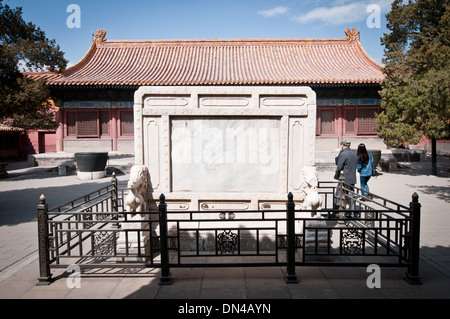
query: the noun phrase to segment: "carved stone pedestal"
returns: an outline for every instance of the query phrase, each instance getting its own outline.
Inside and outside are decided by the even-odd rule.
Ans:
[[[328,247],[328,243],[329,239],[328,231],[327,229],[321,230],[310,229],[306,231],[305,244],[307,248],[315,247],[316,243],[316,233],[317,235],[317,246],[320,248],[324,248]],[[316,220],[310,220],[306,221],[306,227],[310,227],[319,228],[327,226],[325,219],[317,215]],[[330,245],[332,242],[330,238]],[[330,235],[331,238],[331,232]]]

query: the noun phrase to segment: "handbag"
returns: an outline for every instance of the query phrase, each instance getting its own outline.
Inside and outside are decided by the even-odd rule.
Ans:
[[[370,160],[372,167],[372,174],[371,176],[375,177],[380,175],[379,173],[374,166],[374,162],[372,154],[370,154]]]

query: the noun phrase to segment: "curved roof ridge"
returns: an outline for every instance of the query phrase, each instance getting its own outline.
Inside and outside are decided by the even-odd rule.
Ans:
[[[162,85],[245,85],[272,84],[302,84],[325,83],[333,84],[352,83],[380,83],[384,80],[383,66],[372,59],[363,48],[359,40],[359,33],[346,29],[347,38],[303,39],[193,39],[171,40],[105,40],[106,30],[98,31],[93,37],[93,42],[84,57],[76,64],[59,75],[33,75],[33,79],[40,77],[46,79],[48,84],[56,86],[112,85],[117,86]]]
[[[67,76],[74,73],[78,70],[80,69],[90,61],[92,57],[95,53],[97,47],[95,42],[93,42],[87,52],[81,60],[72,66],[68,68],[62,72],[62,76]]]
[[[222,46],[231,45],[229,46],[243,45],[247,46],[252,44],[257,45],[284,45],[301,44],[305,45],[312,44],[326,45],[345,44],[349,42],[344,38],[321,38],[319,39],[301,38],[237,38],[235,39],[162,39],[140,40],[106,40],[102,45],[109,47],[119,45],[129,46],[136,45],[140,46],[151,45],[183,46],[188,46],[204,45],[208,44],[212,46]]]
[[[370,62],[376,67],[382,70],[384,69],[384,65],[381,64],[374,60],[366,51],[360,42],[359,40],[357,43],[357,44],[359,48],[362,52],[366,59]]]

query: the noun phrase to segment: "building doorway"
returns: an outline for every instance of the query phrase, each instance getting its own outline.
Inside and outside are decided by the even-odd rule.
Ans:
[[[38,132],[38,152],[39,154],[44,153],[51,153],[56,152],[56,133],[54,132]]]

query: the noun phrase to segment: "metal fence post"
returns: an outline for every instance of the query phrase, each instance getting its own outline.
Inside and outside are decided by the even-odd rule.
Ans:
[[[52,273],[51,275],[50,270],[49,241],[48,216],[48,206],[46,203],[46,197],[42,194],[40,198],[40,203],[37,207],[38,219],[38,240],[39,266],[40,276],[38,277],[38,281],[37,286],[49,285],[51,282]]]
[[[113,172],[111,181],[112,187],[111,199],[112,201],[112,208],[113,212],[118,212],[118,186],[116,174],[117,173]]]
[[[420,229],[421,209],[421,205],[418,201],[419,196],[416,192],[412,196],[412,201],[410,204],[410,215],[411,219],[410,230],[410,236],[409,258],[410,264],[408,267],[408,271],[405,276],[405,279],[408,283],[418,285],[422,284],[419,274],[419,267],[420,245]]]
[[[112,187],[111,196],[111,200],[112,210],[115,214],[112,215],[112,220],[114,220],[118,221],[119,220],[119,216],[118,202],[119,204],[118,197],[118,183],[117,179],[116,174],[114,171],[112,174],[111,183]],[[111,228],[116,229],[120,228],[120,224],[117,222],[118,223],[113,223],[111,224]]]
[[[165,195],[161,193],[159,207],[158,205],[159,211],[160,237],[160,242],[161,264],[161,272],[160,281],[159,285],[168,285],[172,284],[169,264],[169,256],[167,244],[168,242],[168,237],[167,214],[167,205],[165,201]]]
[[[293,200],[293,194],[289,192],[288,197],[288,202],[286,203],[287,219],[287,276],[286,283],[290,284],[293,283],[299,283],[295,272],[295,252],[296,248],[295,231],[295,204]]]

